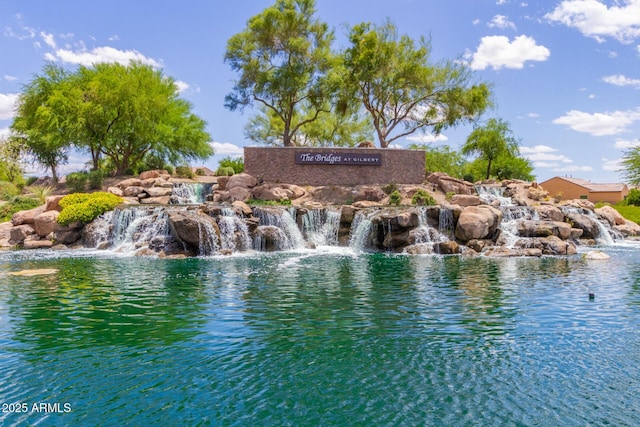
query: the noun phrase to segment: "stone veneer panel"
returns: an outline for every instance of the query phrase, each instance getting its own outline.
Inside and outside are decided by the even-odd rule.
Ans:
[[[425,152],[418,150],[355,148],[320,148],[298,147],[244,147],[244,160],[245,172],[267,182],[282,183],[302,185],[353,185],[394,183],[399,184],[419,184],[423,182],[425,177]],[[305,164],[296,164],[296,152],[327,155],[348,156],[352,154],[381,154],[381,165]]]

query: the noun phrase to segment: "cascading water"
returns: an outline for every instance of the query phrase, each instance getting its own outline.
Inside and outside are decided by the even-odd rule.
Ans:
[[[609,230],[598,217],[595,213],[588,209],[585,209],[573,207],[562,207],[562,211],[567,215],[574,214],[580,215],[584,215],[591,219],[598,229],[598,235],[594,236],[597,244],[609,246],[614,245],[614,239],[612,235]]]
[[[259,221],[260,226],[266,226],[278,228],[282,233],[277,233],[276,239],[283,240],[275,245],[281,250],[299,249],[305,247],[304,238],[298,227],[294,218],[295,210],[283,209],[260,207],[253,207],[253,214]],[[263,242],[254,241],[254,248],[257,250],[264,246]]]
[[[171,204],[200,204],[206,202],[206,196],[211,188],[211,184],[199,183],[174,183],[171,199]]]
[[[518,235],[518,225],[521,221],[530,220],[538,221],[539,217],[538,213],[534,208],[526,206],[517,206],[513,205],[501,206],[501,210],[503,214],[503,218],[500,227],[501,234],[500,236],[500,240],[503,245],[508,248],[514,248],[517,241],[523,238]]]
[[[427,207],[418,207],[418,226],[414,232],[416,244],[427,243],[433,243],[442,242],[450,240],[449,236],[440,232],[439,230],[429,225],[427,217]],[[450,219],[453,219],[452,215]]]
[[[449,239],[453,239],[454,232],[455,222],[452,210],[447,208],[441,207],[439,211],[439,217],[438,230],[440,234],[445,236]]]
[[[218,223],[220,231],[220,245],[222,249],[234,252],[237,251],[245,251],[251,249],[252,244],[247,225],[241,218],[239,218],[231,208],[222,208],[221,215],[218,219]]]
[[[330,207],[323,209],[313,209],[307,210],[303,217],[303,230],[306,240],[318,246],[338,246],[338,233],[340,224],[341,208]]]
[[[513,202],[511,198],[504,195],[505,188],[498,186],[487,186],[479,185],[475,187],[479,198],[489,204],[493,204],[495,201],[499,201],[500,206],[513,206]]]
[[[373,217],[378,213],[377,209],[372,211],[358,211],[355,216],[352,223],[349,242],[349,246],[353,251],[358,252],[363,251],[367,244],[367,240],[369,239],[373,222],[372,221]]]

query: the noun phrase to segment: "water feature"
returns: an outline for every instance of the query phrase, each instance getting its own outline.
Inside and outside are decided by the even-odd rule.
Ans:
[[[280,209],[268,207],[262,207],[258,206],[253,208],[253,215],[259,219],[260,226],[265,226],[274,227],[274,230],[280,240],[277,245],[278,250],[284,250],[304,248],[305,242],[302,234],[298,227],[295,218],[295,209]],[[254,248],[258,249],[264,246],[263,242],[258,241],[254,243]]]
[[[607,261],[588,261],[581,257],[488,259],[483,257],[429,257],[345,252],[312,254],[291,252],[177,260],[126,257],[108,252],[0,251],[0,395],[7,406],[0,414],[0,425],[555,425],[637,425],[640,421],[640,246],[629,241],[602,249],[613,257]],[[13,276],[12,271],[55,268],[55,275]],[[33,403],[59,404],[60,412],[36,412]],[[16,403],[29,405],[27,412],[15,412]]]
[[[362,252],[369,244],[369,239],[373,223],[372,218],[379,213],[377,210],[361,210],[356,213],[352,223],[351,228],[348,246],[355,252]]]
[[[172,192],[171,203],[176,204],[200,204],[205,202],[207,194],[211,191],[212,184],[204,183],[174,183]]]
[[[245,251],[252,248],[252,241],[246,223],[230,208],[227,207],[222,209],[222,214],[218,219],[218,223],[221,236],[220,243],[222,249],[234,252],[239,251]]]
[[[514,201],[509,197],[505,196],[505,188],[501,186],[479,185],[475,187],[479,198],[489,204],[493,204],[496,200],[500,206],[512,206]]]
[[[338,234],[340,223],[341,211],[341,207],[328,207],[321,209],[308,209],[303,216],[303,234],[306,240],[318,246],[338,246]]]
[[[598,230],[598,232],[595,238],[596,242],[601,245],[609,246],[614,244],[614,234],[610,227],[605,226],[604,222],[600,220],[596,214],[590,210],[568,206],[566,206],[561,209],[567,215],[575,214],[582,215],[587,217],[594,223]],[[617,232],[615,235],[618,236]]]

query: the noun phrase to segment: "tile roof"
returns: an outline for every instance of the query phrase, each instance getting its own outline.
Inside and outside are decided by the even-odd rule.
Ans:
[[[587,189],[592,192],[618,192],[623,190],[627,185],[623,183],[593,183],[589,181],[581,179],[568,177],[562,177],[558,177],[559,178],[572,183],[583,187]]]

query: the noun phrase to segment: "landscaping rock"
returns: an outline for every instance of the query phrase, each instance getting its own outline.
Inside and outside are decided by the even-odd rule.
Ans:
[[[20,225],[13,227],[10,231],[10,241],[16,244],[21,243],[29,236],[35,234],[35,230],[31,225],[27,224],[22,224],[24,225]]]
[[[45,212],[45,205],[28,210],[22,211],[16,213],[12,216],[11,223],[15,226],[26,224],[34,224],[34,218],[41,213]]]
[[[158,204],[165,205],[170,203],[171,197],[172,196],[162,196],[158,197],[149,197],[140,199],[140,203],[145,204]]]
[[[55,211],[53,210],[60,212],[62,209],[59,204],[60,200],[64,197],[66,196],[62,195],[54,195],[52,196],[48,196],[46,199],[44,211]]]
[[[50,240],[25,240],[23,244],[23,248],[26,249],[48,249],[53,247],[53,242]]]
[[[141,193],[145,190],[144,187],[140,186],[129,186],[125,188],[123,192],[124,196],[131,197],[139,197]]]
[[[463,209],[458,220],[455,232],[457,238],[464,242],[474,239],[478,239],[491,238],[495,233],[502,219],[502,212],[490,206],[484,205],[480,206],[470,206]]]
[[[124,193],[120,188],[116,187],[109,187],[106,191],[117,196],[122,197],[124,196]]]
[[[246,189],[255,187],[258,182],[256,178],[252,176],[245,173],[240,173],[230,177],[228,182],[226,185],[226,190],[230,190],[234,188],[238,187]]]
[[[61,226],[57,223],[57,219],[60,213],[61,212],[55,211],[47,211],[37,215],[34,219],[34,228],[37,234],[41,237],[45,237],[50,234],[58,230]]]
[[[131,178],[122,181],[117,184],[117,187],[123,190],[127,188],[128,187],[140,187],[142,186],[142,182],[140,179],[136,178]]]

